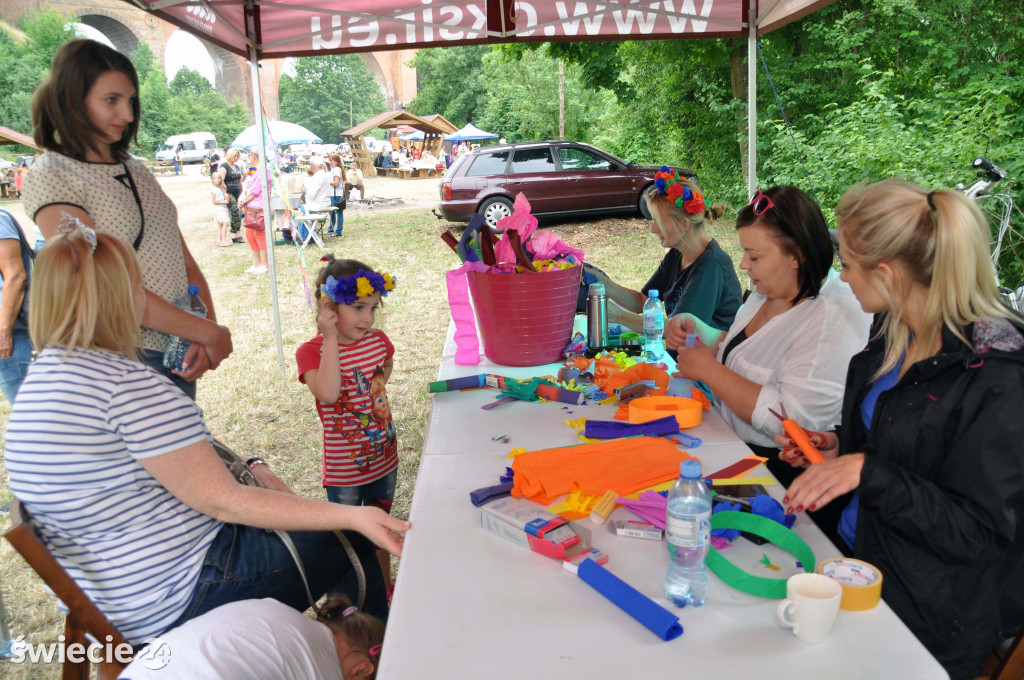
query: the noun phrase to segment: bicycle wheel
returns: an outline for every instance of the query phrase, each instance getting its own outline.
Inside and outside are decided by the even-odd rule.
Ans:
[[[1001,286],[1014,292],[1024,286],[1024,215],[1007,192],[998,194],[986,194],[976,197],[976,202],[989,224],[991,232],[990,249],[998,280]]]

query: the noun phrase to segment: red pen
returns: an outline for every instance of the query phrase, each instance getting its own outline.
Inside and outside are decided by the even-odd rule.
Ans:
[[[796,443],[798,447],[810,463],[813,464],[824,462],[824,458],[817,448],[813,446],[805,430],[794,420],[788,418],[786,412],[785,406],[781,405],[782,411],[781,414],[771,409],[768,410],[781,421],[785,432]]]

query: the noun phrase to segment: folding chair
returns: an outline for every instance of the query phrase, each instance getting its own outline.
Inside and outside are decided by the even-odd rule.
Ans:
[[[328,212],[316,212],[305,214],[297,214],[293,215],[293,221],[304,226],[307,232],[300,244],[301,247],[306,247],[311,240],[315,242],[319,248],[324,248],[323,237],[323,228],[327,223],[330,218]]]
[[[15,498],[11,507],[12,526],[3,536],[22,556],[29,565],[68,609],[65,621],[65,646],[77,643],[89,646],[86,634],[102,644],[109,644],[111,649],[116,649],[119,644],[130,644],[117,629],[55,559],[37,533],[27,510]],[[79,664],[66,659],[62,669],[62,680],[90,680],[90,661],[85,657]],[[97,663],[97,680],[114,680],[126,666],[113,659],[108,663]],[[108,635],[112,641],[106,642]]]

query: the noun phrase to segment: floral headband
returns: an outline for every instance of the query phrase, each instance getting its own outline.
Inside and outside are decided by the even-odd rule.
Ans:
[[[321,291],[336,303],[351,305],[358,299],[366,298],[376,293],[380,293],[381,297],[386,297],[388,293],[396,287],[395,278],[386,272],[377,272],[360,269],[353,275],[337,278],[329,275],[326,281],[321,287]]]
[[[665,195],[669,201],[682,208],[687,214],[703,214],[705,210],[704,197],[699,193],[684,185],[683,180],[677,172],[673,172],[668,166],[662,166],[655,176],[655,186],[660,194]]]

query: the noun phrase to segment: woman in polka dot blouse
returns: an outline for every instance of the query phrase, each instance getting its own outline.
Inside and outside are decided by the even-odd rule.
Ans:
[[[194,399],[195,381],[206,371],[217,367],[232,351],[231,332],[218,323],[207,283],[179,231],[175,206],[145,166],[127,152],[139,127],[138,77],[130,59],[108,47],[92,40],[73,40],[60,47],[54,58],[49,78],[37,88],[32,105],[35,140],[44,151],[25,180],[25,209],[48,240],[68,214],[101,232],[117,236],[134,247],[142,264],[147,306],[143,318],[143,361],[166,375]],[[162,359],[170,334],[193,341],[180,371],[163,369]],[[172,304],[185,294],[189,285],[197,285],[209,312],[206,319],[197,318]]]

